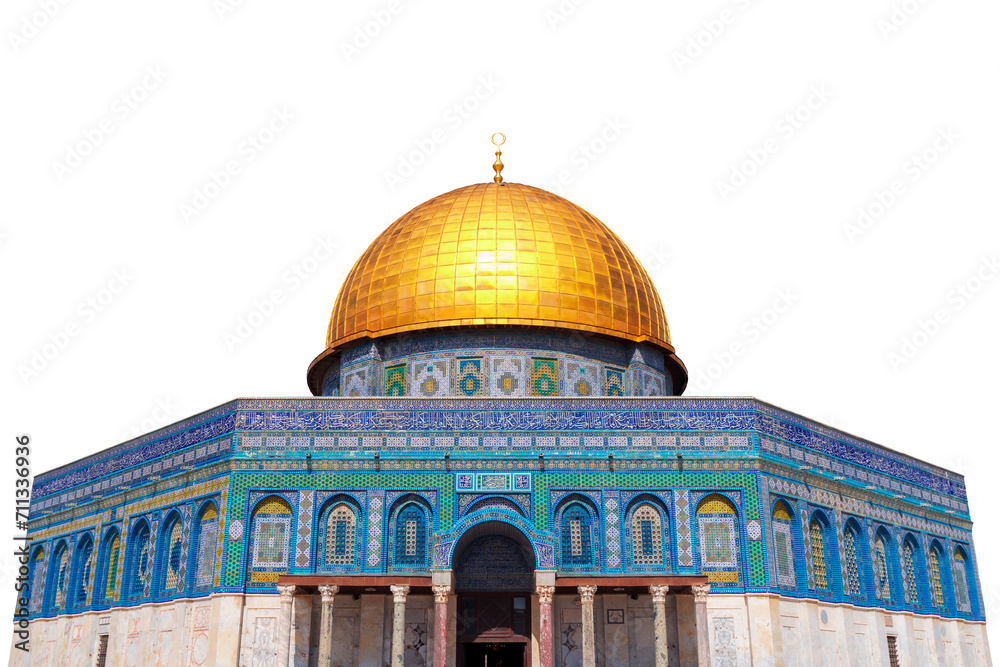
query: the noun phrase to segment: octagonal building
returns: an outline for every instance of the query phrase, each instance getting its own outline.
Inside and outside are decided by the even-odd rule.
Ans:
[[[575,204],[538,188],[501,181],[458,188],[415,207],[384,230],[353,266],[334,303],[324,349],[308,368],[309,398],[238,399],[36,477],[30,515],[29,654],[13,645],[11,665],[164,665],[284,667],[619,667],[794,665],[991,665],[971,522],[963,476],[750,398],[683,397],[688,372],[673,348],[660,295],[636,256],[604,223]]]

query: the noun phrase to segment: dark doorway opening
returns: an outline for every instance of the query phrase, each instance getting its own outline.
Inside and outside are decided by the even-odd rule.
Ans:
[[[527,663],[526,656],[529,644],[525,643],[464,643],[462,647],[463,659],[461,663],[463,667],[525,667]]]

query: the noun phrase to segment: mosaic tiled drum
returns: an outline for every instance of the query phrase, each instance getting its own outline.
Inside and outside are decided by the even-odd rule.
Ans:
[[[562,198],[528,186],[494,183],[458,189],[425,203],[393,223],[357,261],[336,301],[325,351],[308,371],[312,398],[238,399],[38,476],[32,488],[26,594],[32,665],[320,665],[414,667],[658,667],[690,665],[856,664],[895,665],[893,656],[907,655],[911,664],[989,665],[983,596],[964,478],[947,470],[750,398],[682,398],[687,373],[673,352],[659,298],[646,273],[621,241],[594,217]],[[26,654],[15,646],[10,664],[27,665]]]

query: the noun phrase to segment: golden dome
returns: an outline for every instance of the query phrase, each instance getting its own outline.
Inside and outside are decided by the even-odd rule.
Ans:
[[[316,390],[331,355],[353,340],[445,327],[526,326],[585,331],[655,346],[664,352],[678,395],[686,382],[686,370],[673,353],[661,300],[647,272],[618,236],[593,215],[565,199],[542,189],[513,183],[468,185],[436,197],[410,210],[384,230],[355,263],[337,297],[328,328],[327,349],[309,368],[310,387]]]

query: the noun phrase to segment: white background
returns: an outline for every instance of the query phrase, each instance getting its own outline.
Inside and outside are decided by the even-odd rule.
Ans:
[[[328,316],[346,271],[379,231],[412,207],[439,193],[492,178],[491,132],[506,131],[505,178],[558,191],[608,223],[645,262],[662,295],[676,348],[693,375],[689,395],[751,395],[966,475],[980,571],[996,647],[1000,645],[1000,515],[994,506],[1000,286],[990,263],[1000,249],[996,204],[998,125],[998,5],[981,0],[895,4],[898,0],[840,2],[573,3],[378,1],[355,3],[212,1],[145,3],[99,0],[46,5],[32,0],[7,0],[1,21],[0,86],[2,93],[0,264],[4,320],[2,436],[12,463],[15,434],[32,435],[34,472],[45,471],[239,396],[306,396],[306,365],[322,350]],[[903,190],[865,229],[846,230],[898,178]],[[211,175],[234,159],[240,169],[225,188],[213,189]],[[275,109],[295,116],[278,133],[265,133]],[[266,318],[251,315],[276,289],[283,299]],[[206,188],[215,197],[194,216],[181,213]],[[259,325],[236,345],[225,338],[251,319]],[[719,183],[732,183],[734,169],[752,173],[724,198]],[[945,319],[931,337],[917,332],[940,309]],[[119,293],[105,292],[117,270],[127,277]],[[1,609],[13,608],[11,584],[3,582]],[[268,142],[248,160],[250,134]],[[8,495],[13,498],[11,465],[1,463]],[[921,346],[900,364],[905,338]],[[4,578],[10,580],[14,564],[4,546]],[[390,187],[385,177],[419,161]],[[769,311],[784,292],[792,306]],[[933,163],[912,170],[924,151]],[[78,334],[53,347],[73,324]],[[105,300],[97,314],[86,300]]]

